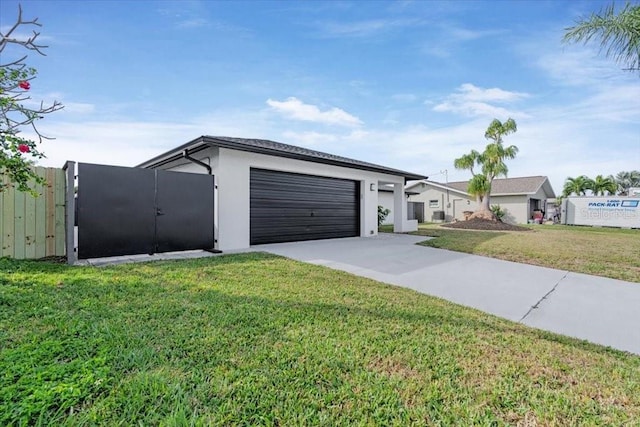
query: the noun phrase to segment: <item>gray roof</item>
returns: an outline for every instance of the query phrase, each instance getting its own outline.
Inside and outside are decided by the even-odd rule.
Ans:
[[[183,150],[188,149],[192,154],[208,147],[220,147],[242,151],[252,152],[276,156],[358,169],[394,175],[402,176],[407,180],[426,179],[426,176],[374,164],[305,148],[268,140],[212,136],[203,136],[142,163],[137,167],[154,167],[168,163],[181,157]]]
[[[537,192],[546,182],[548,186],[547,194],[551,197],[555,197],[555,194],[546,176],[533,176],[529,177],[522,177],[512,178],[494,179],[492,185],[491,196],[508,195],[533,194]],[[467,193],[468,181],[456,181],[458,182],[439,183],[437,184]]]

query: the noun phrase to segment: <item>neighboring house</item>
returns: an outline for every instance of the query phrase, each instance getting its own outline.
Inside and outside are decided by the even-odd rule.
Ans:
[[[548,178],[544,176],[495,179],[492,184],[491,199],[491,205],[500,205],[506,214],[502,221],[514,224],[526,223],[533,218],[534,211],[539,210],[544,213],[547,209],[547,201],[556,197]],[[424,202],[424,215],[425,221],[441,221],[450,222],[454,220],[464,220],[464,211],[474,211],[478,209],[475,197],[467,193],[468,181],[442,183],[426,180],[410,183],[405,190],[421,193],[409,197],[410,202]]]
[[[378,188],[378,204],[384,208],[389,210],[389,213],[381,225],[389,225],[394,223],[394,213],[395,209],[394,204],[394,191],[392,186],[388,185],[383,185]],[[423,203],[419,202],[412,202],[408,201],[409,195],[418,195],[419,192],[405,191],[405,200],[407,204],[407,219],[411,220],[415,220],[419,222],[424,222],[423,213]]]
[[[377,235],[378,187],[392,185],[395,210],[401,214],[394,219],[394,232],[405,232],[417,229],[417,222],[407,220],[404,188],[407,181],[427,178],[421,175],[343,157],[267,140],[203,136],[142,163],[139,167],[198,173],[210,173],[215,177],[214,236],[217,250],[242,249],[257,244],[342,237]]]

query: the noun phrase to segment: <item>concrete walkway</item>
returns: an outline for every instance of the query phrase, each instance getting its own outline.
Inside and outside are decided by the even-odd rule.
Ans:
[[[547,268],[533,266],[416,245],[426,237],[382,233],[378,237],[337,239],[253,246],[252,250],[264,251],[315,264],[322,265],[391,284],[409,288],[534,327],[582,339],[640,355],[640,283],[633,283]]]
[[[216,254],[201,250],[194,250],[190,251],[186,251],[159,253],[150,255],[146,254],[116,256],[112,257],[96,258],[81,260],[77,261],[74,265],[88,265],[98,267],[102,267],[130,263],[156,261],[166,260],[185,259],[208,257],[223,254]]]

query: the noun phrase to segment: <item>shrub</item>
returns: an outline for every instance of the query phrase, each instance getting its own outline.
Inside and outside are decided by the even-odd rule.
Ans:
[[[499,206],[501,205],[492,205],[491,208],[490,207],[492,213],[496,216],[498,220],[502,221],[502,220],[506,214],[506,212]]]
[[[391,211],[387,209],[380,205],[378,205],[378,226],[381,226],[384,221],[387,217]]]

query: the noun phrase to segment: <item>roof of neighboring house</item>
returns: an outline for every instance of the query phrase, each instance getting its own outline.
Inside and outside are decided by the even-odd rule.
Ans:
[[[492,183],[491,196],[519,195],[534,194],[538,192],[540,188],[544,186],[547,196],[554,198],[556,197],[548,179],[546,176],[533,176],[529,177],[523,177],[495,179]],[[420,183],[428,184],[445,189],[449,189],[461,193],[467,193],[468,181],[461,181],[445,183],[441,183],[432,181],[421,181],[411,185],[406,188],[411,188]]]
[[[198,138],[164,153],[140,164],[138,167],[155,167],[179,159],[186,149],[192,154],[210,147],[219,147],[243,151],[326,164],[382,173],[402,176],[407,180],[426,179],[426,176],[374,164],[305,148],[268,140],[212,136],[202,136]]]

